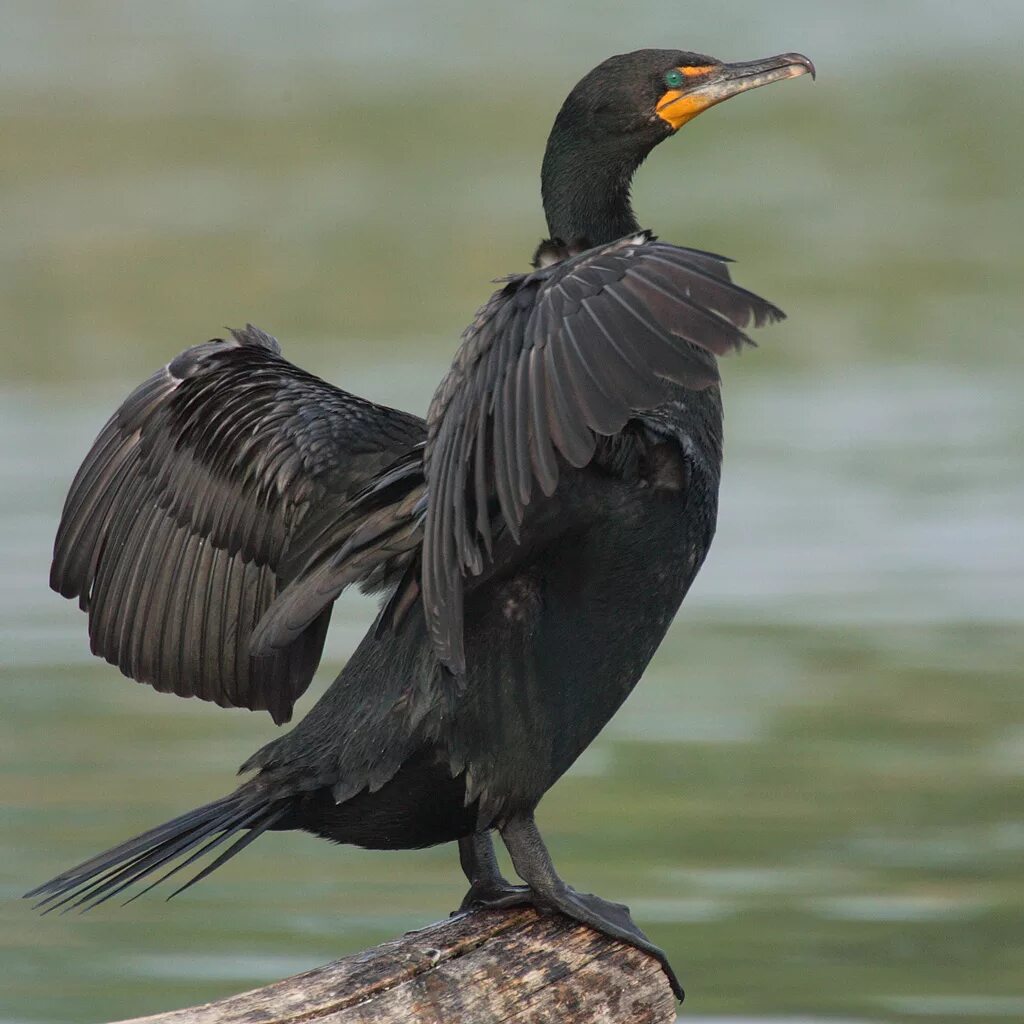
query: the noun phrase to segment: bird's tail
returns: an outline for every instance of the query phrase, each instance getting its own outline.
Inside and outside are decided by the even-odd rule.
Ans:
[[[26,898],[38,898],[36,907],[46,913],[59,908],[87,910],[122,893],[136,882],[154,875],[170,864],[170,868],[125,902],[131,901],[233,837],[239,836],[211,862],[170,895],[173,896],[194,884],[233,857],[262,833],[280,822],[291,811],[288,801],[271,801],[251,788],[243,787],[231,795],[192,810],[88,860],[46,882],[25,894]]]

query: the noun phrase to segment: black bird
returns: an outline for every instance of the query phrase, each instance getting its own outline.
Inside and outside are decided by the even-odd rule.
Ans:
[[[542,194],[550,237],[537,248],[533,272],[507,277],[467,329],[424,420],[344,392],[285,361],[275,340],[254,326],[188,349],[135,390],[104,427],[71,485],[56,540],[50,585],[87,612],[92,652],[157,690],[268,712],[284,723],[317,669],[334,598],[350,583],[385,595],[382,611],[338,678],[296,728],[255,753],[240,770],[256,773],[233,792],[88,860],[32,891],[45,908],[95,905],[156,874],[158,881],[231,840],[183,889],[222,864],[267,830],[297,829],[373,849],[417,848],[456,840],[470,886],[461,909],[531,903],[560,912],[656,955],[680,998],[683,993],[664,955],[634,924],[626,907],[572,889],[558,877],[533,819],[536,805],[618,709],[648,664],[707,553],[715,529],[722,435],[717,357],[751,342],[743,330],[782,318],[777,307],[732,283],[723,257],[666,243],[640,228],[629,203],[631,177],[650,151],[700,112],[740,92],[815,70],[796,52],[734,65],[677,50],[643,50],[609,58],[579,81],[557,115],[542,164]],[[498,829],[524,886],[513,886],[498,872],[491,831]]]

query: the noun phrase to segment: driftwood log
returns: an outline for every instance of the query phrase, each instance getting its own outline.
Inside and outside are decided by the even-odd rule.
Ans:
[[[367,1024],[543,1024],[659,1024],[676,1020],[676,1002],[659,964],[649,956],[558,915],[542,916],[530,908],[509,911],[484,911],[456,917],[310,971],[249,992],[203,1005],[133,1020],[122,1024]]]

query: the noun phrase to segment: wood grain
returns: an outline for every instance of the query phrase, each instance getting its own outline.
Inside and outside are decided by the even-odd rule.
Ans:
[[[418,1024],[546,1024],[553,1021],[573,1024],[666,1024],[676,1019],[676,1003],[660,965],[649,956],[558,915],[543,915],[526,908],[512,911],[484,911],[455,917],[313,970],[252,991],[207,1004],[133,1020],[122,1024],[295,1024],[381,1024],[386,1021]]]

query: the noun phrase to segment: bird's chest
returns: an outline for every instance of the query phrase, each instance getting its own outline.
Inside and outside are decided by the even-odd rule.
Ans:
[[[718,483],[694,473],[675,445],[656,451],[611,453],[621,461],[615,474],[600,466],[575,491],[573,500],[593,513],[533,553],[532,557],[476,595],[467,621],[468,693],[462,715],[460,744],[469,768],[471,791],[534,802],[572,763],[610,719],[637,682],[660,643],[706,553],[714,527]]]
[[[541,614],[536,623],[533,669],[562,704],[561,712],[575,706],[587,743],[630,692],[658,647],[709,547],[714,522],[715,494],[695,494],[688,468],[666,452],[656,452],[643,469],[644,477],[622,486],[621,502],[613,513],[577,538],[576,542],[552,552],[544,567]]]

